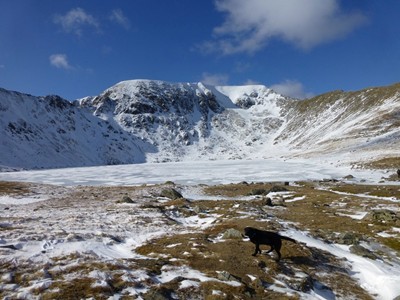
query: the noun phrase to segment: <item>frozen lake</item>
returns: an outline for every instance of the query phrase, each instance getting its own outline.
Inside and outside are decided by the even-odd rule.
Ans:
[[[176,183],[193,185],[202,183],[207,184],[235,183],[243,181],[253,182],[280,181],[318,180],[322,179],[341,178],[350,174],[356,177],[357,181],[362,180],[377,182],[383,174],[366,170],[353,170],[348,167],[336,167],[332,165],[310,161],[300,160],[281,161],[283,160],[272,160],[245,160],[180,162],[166,163],[152,163],[123,165],[55,169],[0,173],[0,180],[34,182],[71,186],[78,185],[134,185],[163,183],[167,181],[172,181]]]

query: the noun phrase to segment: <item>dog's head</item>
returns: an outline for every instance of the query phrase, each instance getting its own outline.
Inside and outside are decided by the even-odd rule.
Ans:
[[[250,227],[245,227],[244,230],[244,235],[248,237],[252,237],[254,234],[254,230],[255,232],[254,228]]]

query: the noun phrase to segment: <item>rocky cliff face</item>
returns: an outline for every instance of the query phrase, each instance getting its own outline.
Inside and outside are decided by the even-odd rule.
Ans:
[[[361,158],[383,155],[390,156],[398,155],[400,133],[398,129],[400,124],[400,85],[370,89],[352,93],[334,92],[301,101],[287,98],[263,86],[233,86],[217,87],[185,83],[174,84],[158,81],[135,80],[122,82],[106,90],[98,96],[81,99],[71,103],[57,96],[38,97],[0,89],[0,166],[15,168],[44,168],[189,160],[220,159],[247,159],[269,157],[313,156],[347,154]]]

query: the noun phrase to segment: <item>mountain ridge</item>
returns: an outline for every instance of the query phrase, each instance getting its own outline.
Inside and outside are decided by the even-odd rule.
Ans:
[[[283,96],[262,85],[242,86],[212,86],[201,83],[171,83],[153,80],[129,80],[120,82],[96,96],[82,98],[71,102],[54,95],[41,97],[0,89],[0,112],[1,122],[0,165],[9,168],[51,168],[191,160],[242,159],[308,157],[329,159],[333,156],[338,156],[335,161],[349,163],[372,160],[381,157],[399,157],[400,134],[398,130],[400,123],[400,84],[351,92],[335,91],[304,100],[298,100]]]

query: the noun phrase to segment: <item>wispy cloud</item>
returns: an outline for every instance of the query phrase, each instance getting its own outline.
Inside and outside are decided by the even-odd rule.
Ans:
[[[51,65],[57,68],[63,69],[67,70],[72,69],[74,68],[69,64],[68,59],[66,54],[52,54],[54,55],[50,55],[49,60]]]
[[[263,84],[258,81],[250,79],[248,79],[242,84],[245,85],[261,85]]]
[[[304,85],[300,82],[296,80],[286,80],[283,82],[271,85],[270,88],[279,93],[285,96],[287,96],[299,99],[305,99],[314,96],[313,93],[307,92],[306,93]]]
[[[126,17],[121,9],[114,9],[111,13],[110,17],[108,18],[112,21],[115,22],[124,28],[128,30],[131,26],[131,24],[128,18]]]
[[[205,84],[208,84],[214,86],[226,85],[228,84],[229,76],[225,74],[214,74],[206,73],[206,72],[202,74],[202,77],[201,82]]]
[[[54,15],[54,23],[60,25],[64,31],[69,33],[73,33],[79,36],[82,36],[84,28],[90,27],[98,30],[100,27],[100,23],[93,16],[89,14],[83,9],[78,7],[71,10],[64,15]]]
[[[218,51],[224,54],[245,53],[253,53],[265,47],[272,38],[279,38],[302,49],[310,49],[319,45],[345,36],[366,22],[366,17],[359,12],[346,13],[341,10],[338,0],[253,0],[215,0],[217,10],[225,14],[225,19],[222,25],[214,28],[214,39],[203,44],[203,51]]]

